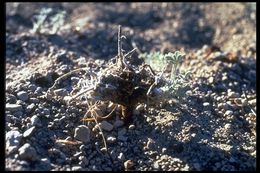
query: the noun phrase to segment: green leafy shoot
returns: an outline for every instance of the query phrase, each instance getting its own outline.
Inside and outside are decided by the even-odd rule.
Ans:
[[[185,92],[185,88],[188,84],[191,76],[191,72],[187,71],[180,72],[179,68],[185,56],[186,55],[180,52],[181,51],[177,51],[173,53],[171,53],[171,52],[164,55],[159,52],[152,53],[148,54],[147,53],[143,54],[140,55],[140,58],[144,58],[145,62],[151,66],[155,70],[164,72],[164,70],[170,67],[170,77],[164,81],[165,84],[159,88],[163,91],[163,95],[166,97],[183,97]]]

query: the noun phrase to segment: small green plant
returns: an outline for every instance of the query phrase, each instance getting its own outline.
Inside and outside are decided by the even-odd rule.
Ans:
[[[34,16],[33,29],[30,31],[33,33],[38,33],[42,34],[43,33],[52,34],[56,34],[63,25],[64,25],[66,16],[66,12],[62,10],[55,11],[51,8],[42,8],[37,15]]]
[[[183,60],[185,56],[186,55],[178,51],[175,51],[177,52],[171,53],[171,52],[164,55],[159,52],[141,54],[140,57],[144,59],[146,63],[152,66],[155,70],[160,71],[163,73],[167,70],[166,69],[170,68],[170,77],[167,79],[165,79],[164,85],[159,88],[163,91],[164,98],[165,97],[181,97],[183,96],[185,92],[185,88],[189,82],[190,76],[191,78],[191,73],[190,71],[186,71],[180,72],[179,67]]]

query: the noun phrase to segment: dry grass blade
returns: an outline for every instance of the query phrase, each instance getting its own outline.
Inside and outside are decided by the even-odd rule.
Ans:
[[[108,151],[106,141],[102,130],[98,123],[96,116],[98,116],[98,114],[95,110],[95,109],[92,108],[98,103],[98,101],[94,103],[96,104],[92,105],[89,105],[91,104],[87,101],[89,100],[86,100],[87,106],[88,104],[89,109],[93,109],[93,112],[91,112],[91,115],[93,118],[101,133],[102,138],[103,140],[105,150],[106,148],[106,153]],[[93,114],[94,112],[96,115],[95,117]]]

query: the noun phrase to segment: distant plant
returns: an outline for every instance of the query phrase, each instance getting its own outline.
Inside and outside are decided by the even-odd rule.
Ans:
[[[171,53],[171,52],[164,55],[159,52],[147,53],[141,54],[140,57],[144,59],[146,63],[152,66],[155,70],[160,71],[163,73],[167,70],[166,69],[170,67],[170,76],[168,79],[164,79],[164,85],[159,88],[163,91],[163,95],[166,97],[180,97],[184,95],[185,89],[185,88],[189,82],[190,76],[191,78],[191,73],[190,71],[186,71],[180,72],[179,67],[185,56],[186,55],[178,51],[175,51],[177,52]]]
[[[51,8],[42,8],[39,12],[39,13],[34,16],[33,27],[34,28],[30,31],[33,33],[39,33],[56,34],[63,25],[64,25],[66,16],[66,12],[62,10],[54,10]]]

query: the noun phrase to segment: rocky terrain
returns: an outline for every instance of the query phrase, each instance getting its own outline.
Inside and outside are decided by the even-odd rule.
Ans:
[[[205,170],[224,171],[249,171],[256,170],[256,12],[256,3],[82,3],[6,3],[6,65],[5,146],[5,170],[26,170],[105,171],[135,170],[144,171],[152,170],[175,171]],[[95,122],[81,122],[88,108],[65,104],[61,101],[54,98],[45,99],[42,97],[53,84],[58,77],[72,70],[82,67],[88,67],[98,70],[117,55],[117,26],[122,25],[123,34],[127,38],[123,39],[123,49],[125,53],[135,47],[139,50],[132,56],[137,59],[139,54],[160,51],[162,54],[179,50],[186,54],[180,69],[192,71],[192,78],[184,97],[178,98],[172,98],[155,106],[150,106],[147,112],[144,104],[139,104],[134,110],[131,121],[127,123],[120,119],[121,110],[117,108],[112,119],[104,120],[99,123],[106,140],[108,152],[105,151],[100,130]],[[35,17],[40,10],[47,7],[58,13],[65,10],[64,21],[56,32],[46,26],[47,30],[35,31]],[[54,91],[57,96],[63,97],[68,96],[72,86],[78,83],[82,74],[75,74],[64,80]],[[112,110],[110,104],[105,104],[99,110],[99,114],[105,114]]]

